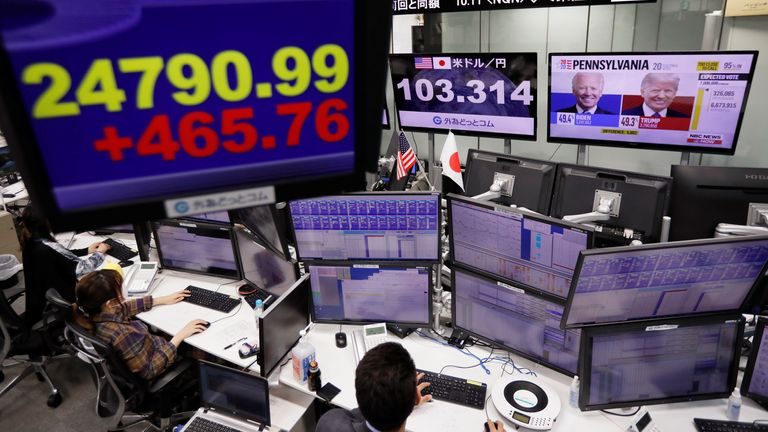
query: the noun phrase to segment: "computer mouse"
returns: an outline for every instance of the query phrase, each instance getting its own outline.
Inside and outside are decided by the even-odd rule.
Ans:
[[[335,335],[336,346],[339,348],[345,348],[347,345],[347,338],[346,333],[342,332],[337,332]]]
[[[490,428],[487,421],[483,423],[484,429],[485,432],[490,432]]]
[[[209,328],[211,324],[210,322],[203,322],[202,325],[207,328]]]
[[[121,261],[118,263],[121,267],[125,267],[133,265],[135,263],[131,260],[123,260],[125,261]]]

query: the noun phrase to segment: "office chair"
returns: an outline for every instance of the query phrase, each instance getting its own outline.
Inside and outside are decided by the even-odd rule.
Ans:
[[[195,362],[189,359],[180,360],[158,377],[151,381],[145,380],[128,369],[120,355],[110,346],[70,319],[66,322],[65,336],[77,353],[79,358],[91,366],[93,376],[96,382],[96,414],[103,418],[109,418],[108,431],[120,431],[138,424],[148,424],[147,430],[165,430],[179,419],[191,417],[194,411],[182,412],[174,415],[173,410],[179,405],[196,411],[199,399],[195,392],[197,388],[197,370]]]
[[[0,348],[0,381],[5,378],[2,366],[6,359],[13,357],[17,362],[26,365],[22,372],[0,390],[0,398],[6,394],[30,374],[35,373],[39,381],[45,381],[52,390],[47,402],[48,407],[57,407],[62,401],[61,393],[52,381],[46,369],[47,364],[58,352],[48,333],[55,320],[50,319],[46,322],[38,322],[31,328],[26,325],[20,315],[16,313],[12,306],[13,301],[20,297],[23,292],[23,277],[19,277],[21,272],[17,270],[12,276],[0,281],[0,334],[2,338],[2,348]],[[0,273],[7,269],[9,265],[14,266],[12,260],[18,261],[13,255],[0,255]]]

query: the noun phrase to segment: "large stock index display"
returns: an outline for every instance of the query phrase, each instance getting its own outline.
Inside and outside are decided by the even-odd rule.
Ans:
[[[380,97],[374,109],[365,109],[370,102],[356,95],[364,86],[383,87],[386,79],[386,27],[372,34],[369,14],[377,8],[385,17],[391,7],[386,0],[235,0],[136,0],[115,2],[96,0],[48,0],[31,2],[2,2],[0,28],[0,113],[10,143],[25,154],[29,171],[44,180],[30,190],[34,199],[73,224],[84,223],[73,215],[116,206],[130,207],[132,212],[101,213],[113,218],[169,217],[275,202],[275,194],[286,199],[342,190],[342,179],[363,178],[363,166],[373,163],[359,135],[374,131],[380,137],[380,128],[362,128],[361,119],[374,126],[380,122]],[[176,206],[163,200],[191,196],[202,198]],[[265,187],[274,193],[240,193],[258,186]],[[325,178],[310,185],[290,185],[310,178]],[[207,197],[228,190],[232,196]],[[362,66],[375,57],[375,65]]]
[[[638,247],[634,246],[585,252],[578,265],[574,286],[569,297],[569,307],[564,321],[567,328],[592,324],[718,312],[739,312],[764,273],[768,255],[768,237],[746,237],[667,243]]]
[[[389,259],[406,260],[437,260],[440,228],[440,194],[360,194],[326,197],[294,201],[289,204],[296,242],[297,254],[300,259],[320,259],[331,260],[354,259],[383,260]]]
[[[550,54],[550,79],[548,140],[581,144],[647,148],[665,150],[734,154],[757,57],[757,51],[723,52],[628,53]]]
[[[475,135],[500,136],[514,136],[520,139],[536,139],[536,84],[537,72],[536,53],[452,53],[431,55],[423,54],[404,54],[390,55],[390,66],[396,106],[400,125],[404,130],[445,131]]]
[[[449,204],[453,261],[474,268],[522,285],[563,299],[567,296],[579,252],[592,246],[593,232],[552,218],[525,213],[501,206],[476,201],[462,200],[452,197]]]

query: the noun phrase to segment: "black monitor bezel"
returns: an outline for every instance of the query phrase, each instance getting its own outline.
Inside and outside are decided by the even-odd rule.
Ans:
[[[278,235],[278,239],[280,243],[280,250],[278,250],[257,231],[248,224],[244,222],[244,218],[240,217],[240,212],[250,208],[243,208],[231,210],[229,212],[230,222],[243,225],[255,238],[259,239],[260,244],[286,260],[290,260],[291,256],[287,240],[280,231],[280,225],[278,222],[279,218],[277,210],[277,204],[266,204],[269,208],[271,217]]]
[[[395,111],[400,129],[403,131],[433,133],[446,134],[450,131],[457,135],[476,137],[503,138],[508,138],[517,140],[536,141],[538,133],[538,115],[534,111],[532,118],[534,122],[533,127],[533,135],[492,133],[477,131],[468,131],[456,129],[431,128],[404,126],[401,120],[400,113],[400,108],[397,103],[397,97],[394,98]],[[407,53],[389,54],[390,72],[390,78],[392,77],[391,58],[406,58],[444,56],[466,56],[471,57],[479,54],[486,55],[499,55],[504,56],[527,55],[531,55],[535,57],[538,71],[538,58],[539,54],[534,51],[529,52],[495,52],[471,53],[467,52],[429,53]],[[395,80],[392,79],[393,90],[396,95],[397,91]]]
[[[222,211],[210,212],[208,213],[226,213],[229,220],[228,222],[225,222],[207,219],[204,218],[199,215],[191,215],[177,218],[196,222],[201,222],[214,224],[227,225],[233,225],[233,221],[231,211],[221,210]]]
[[[247,237],[249,241],[252,241],[270,253],[276,256],[277,259],[290,263],[294,270],[295,279],[298,281],[300,278],[300,269],[297,261],[290,259],[286,259],[278,254],[274,254],[271,249],[262,244],[259,237],[254,234],[249,230],[244,229],[235,225],[234,229],[236,239],[240,232],[243,236]],[[267,291],[271,293],[274,292],[269,288],[261,286],[247,278],[240,250],[241,241],[239,239],[235,242],[238,248],[238,259],[240,263],[241,273],[241,278],[249,285]],[[273,293],[274,294],[282,294],[280,293]]]
[[[631,52],[557,52],[548,54],[547,116],[547,142],[568,144],[589,145],[620,148],[702,153],[728,155],[734,155],[738,141],[739,136],[757,63],[758,50],[731,50],[727,51],[678,51],[656,52],[645,51]],[[611,56],[634,56],[651,55],[655,56],[706,55],[711,55],[743,54],[750,54],[754,55],[745,92],[745,96],[741,108],[734,135],[733,145],[731,149],[719,150],[715,148],[705,147],[684,146],[677,144],[655,144],[639,142],[632,142],[597,140],[585,138],[581,139],[575,138],[555,137],[551,136],[551,125],[550,121],[552,86],[552,62],[553,56],[575,56],[588,57]]]
[[[765,331],[766,324],[768,324],[768,317],[762,316],[758,316],[757,320],[751,349],[741,383],[741,394],[753,400],[764,409],[768,409],[768,395],[761,395],[757,393],[749,391],[749,388],[754,371],[757,358],[761,348],[768,348],[768,347],[762,347],[762,338]]]
[[[265,388],[266,400],[266,415],[265,419],[253,418],[248,418],[242,415],[244,413],[233,413],[240,416],[247,421],[252,421],[267,426],[271,426],[271,416],[269,392],[269,384],[265,378],[265,377],[254,375],[249,373],[216,363],[200,359],[198,359],[198,368],[209,367],[215,369],[224,370],[232,374],[241,376],[245,379],[257,380],[263,382]],[[214,408],[222,411],[223,412],[232,413],[227,408],[221,405],[206,402],[202,401],[203,389],[203,383],[201,378],[198,384],[198,389],[201,399],[200,403],[207,408]]]
[[[447,211],[449,224],[453,222],[452,205],[452,201],[457,201],[474,206],[497,211],[517,214],[527,218],[550,224],[581,231],[587,235],[587,251],[594,246],[595,232],[592,228],[585,226],[568,222],[558,219],[486,201],[481,201],[466,197],[454,194],[449,194],[446,196],[447,204]],[[562,297],[529,285],[522,283],[501,275],[494,274],[467,264],[455,260],[455,251],[454,238],[452,226],[449,226],[450,235],[449,254],[449,261],[455,265],[459,265],[476,273],[484,275],[492,279],[498,280],[511,285],[522,288],[529,292],[533,292],[543,297],[553,300],[559,304],[565,304],[567,297]]]
[[[451,303],[451,309],[453,320],[453,328],[463,331],[478,339],[497,347],[510,351],[535,363],[563,374],[570,377],[575,376],[578,372],[578,361],[580,361],[580,355],[577,361],[577,367],[576,371],[569,371],[561,367],[542,359],[536,357],[500,342],[489,338],[464,327],[457,325],[455,320],[457,305],[456,297],[454,296]],[[484,274],[479,273],[459,264],[455,264],[451,273],[451,286],[454,293],[456,288],[456,273],[458,272],[467,274],[490,282],[499,283],[505,283],[504,282]],[[523,288],[516,288],[524,292],[525,295],[529,295],[540,300],[548,302],[559,306],[563,305],[537,293]]]
[[[406,262],[412,261],[416,261],[424,263],[435,263],[440,260],[441,252],[442,211],[441,210],[441,197],[439,192],[420,191],[410,192],[367,191],[324,196],[309,199],[330,199],[336,197],[370,197],[374,199],[377,197],[395,197],[399,196],[412,197],[419,197],[432,196],[436,197],[438,213],[437,228],[436,255],[435,259],[427,259],[423,260],[415,259],[402,260]],[[290,228],[296,241],[296,259],[299,261],[322,261],[335,262],[341,260],[327,260],[317,257],[301,257],[293,216],[290,206],[288,202],[288,211],[290,224]],[[382,261],[399,262],[397,258],[388,259],[382,258],[346,258],[347,261],[361,262],[368,261],[377,262]]]
[[[428,310],[425,322],[403,321],[386,321],[387,324],[395,324],[406,327],[412,327],[421,328],[430,326],[433,309],[432,306],[432,298],[434,291],[434,264],[429,262],[418,261],[333,261],[317,260],[317,261],[304,261],[306,273],[310,278],[310,313],[312,322],[316,323],[333,324],[358,325],[364,325],[383,322],[379,319],[373,320],[334,320],[318,319],[315,314],[314,299],[311,293],[311,276],[310,267],[314,266],[319,267],[356,267],[371,268],[371,266],[376,266],[383,269],[390,268],[404,268],[408,269],[417,268],[423,268],[429,270],[428,281],[428,290],[427,297]]]
[[[666,181],[667,185],[662,212],[662,217],[669,213],[670,204],[672,200],[671,193],[674,182],[672,177],[631,171],[597,166],[573,164],[567,163],[558,163],[550,208],[550,215],[552,216],[556,209],[556,205],[561,199],[560,197],[566,195],[560,190],[564,182],[564,178],[573,177],[565,174],[565,170],[572,169],[570,170],[587,171],[596,175],[593,177],[597,180],[600,173],[614,174],[631,178],[636,178],[654,181]],[[655,233],[660,237],[662,226],[662,218],[660,218],[654,222]],[[613,221],[598,221],[597,224],[608,226],[616,226]],[[648,233],[642,233],[654,241],[660,241],[655,237],[650,237]],[[624,228],[631,228],[636,231],[641,231],[637,228],[631,227],[621,227]],[[597,235],[601,235],[598,231]]]
[[[599,410],[615,408],[671,403],[723,398],[728,397],[736,384],[738,372],[745,318],[737,314],[720,314],[715,316],[691,317],[649,322],[643,321],[604,326],[584,328],[582,331],[579,366],[580,388],[579,393],[579,410],[584,411]],[[726,324],[732,321],[737,326],[732,351],[731,366],[726,387],[723,392],[701,394],[692,396],[681,396],[590,405],[588,404],[590,392],[591,376],[592,348],[593,336],[611,333],[618,333],[630,331],[647,331],[646,327],[668,325],[675,326],[674,328],[713,324]]]
[[[268,319],[270,313],[282,304],[291,295],[296,291],[305,288],[307,292],[308,301],[307,308],[307,323],[305,327],[312,322],[310,318],[312,310],[311,305],[311,287],[308,273],[296,281],[284,294],[280,295],[278,299],[271,304],[267,310],[263,312],[259,319],[259,346],[263,347],[265,343],[269,343],[269,339],[265,337],[265,317]],[[280,356],[275,364],[267,371],[265,367],[265,359],[263,353],[260,352],[257,357],[257,363],[259,367],[261,376],[265,378],[269,376],[280,364],[280,360],[286,356],[300,339],[298,332],[295,336],[296,338],[287,351]]]
[[[475,164],[471,161],[477,160],[472,155],[479,154],[496,157],[498,159],[505,159],[511,163],[514,161],[518,161],[534,163],[546,165],[551,165],[553,170],[552,179],[552,184],[549,193],[545,211],[539,213],[549,215],[554,193],[555,183],[558,171],[558,163],[552,161],[520,157],[514,155],[503,153],[498,153],[485,150],[475,149],[469,149],[466,161],[466,168],[464,174],[468,184],[472,172],[471,167]],[[535,209],[529,209],[537,212],[539,211]]]
[[[765,274],[768,269],[768,260],[764,265],[761,272],[747,293],[740,307],[735,310],[725,310],[697,313],[690,313],[639,318],[634,318],[629,320],[570,324],[567,323],[581,270],[586,256],[601,255],[648,250],[657,250],[723,243],[733,243],[751,241],[768,240],[768,235],[762,236],[746,236],[693,240],[673,242],[648,244],[644,245],[593,249],[580,252],[569,291],[565,309],[560,326],[563,329],[585,328],[631,322],[647,322],[664,321],[683,317],[698,316],[713,316],[727,314],[747,313],[751,304],[761,296],[758,290],[761,286]]]
[[[129,200],[116,205],[108,204],[67,211],[60,209],[53,193],[52,182],[46,170],[33,128],[15,78],[9,54],[3,47],[3,39],[0,34],[0,125],[31,198],[48,218],[55,233],[101,225],[112,225],[167,218],[164,201],[168,199],[238,190],[257,186],[274,187],[276,202],[340,192],[365,189],[365,172],[375,172],[379,150],[368,143],[381,141],[381,109],[385,96],[387,69],[386,57],[389,51],[389,40],[392,23],[392,7],[389,1],[353,1],[354,13],[354,68],[350,70],[357,78],[354,83],[354,102],[356,109],[354,137],[355,154],[353,172],[328,176],[313,176],[296,180],[288,179],[277,182],[263,181],[257,184],[247,182],[212,188],[151,198]],[[382,88],[380,92],[369,90],[372,88]]]
[[[236,235],[234,231],[234,227],[230,225],[173,219],[166,219],[151,222],[152,233],[157,251],[158,258],[161,268],[171,270],[221,278],[235,280],[242,280],[242,264],[240,260],[239,251]],[[228,231],[230,236],[233,254],[236,265],[236,275],[232,276],[213,273],[202,271],[191,270],[175,266],[166,265],[164,261],[161,245],[157,232],[157,227],[161,225],[180,227],[192,225],[198,227]]]

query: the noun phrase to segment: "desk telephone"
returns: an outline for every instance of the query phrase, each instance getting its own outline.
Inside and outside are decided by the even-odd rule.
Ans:
[[[147,293],[151,283],[158,270],[158,262],[140,262],[136,270],[134,270],[128,281],[127,288],[127,294],[136,294]]]

